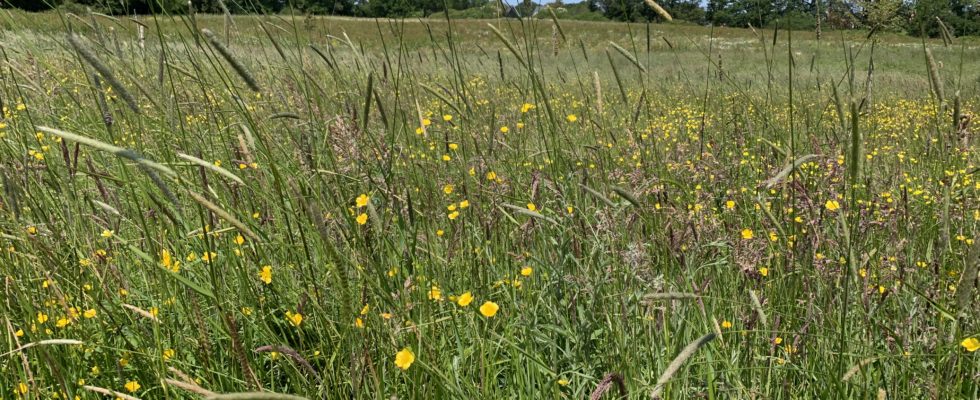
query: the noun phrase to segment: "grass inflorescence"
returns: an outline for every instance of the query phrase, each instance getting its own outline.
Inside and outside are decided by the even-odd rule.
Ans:
[[[354,398],[977,398],[980,355],[977,282],[980,185],[975,135],[980,69],[977,41],[944,29],[942,39],[921,40],[883,32],[824,32],[824,40],[804,31],[694,27],[676,24],[641,25],[568,21],[552,10],[543,19],[477,21],[348,19],[319,17],[206,15],[190,9],[190,15],[128,18],[5,12],[0,80],[0,324],[7,347],[0,352],[0,398],[145,398],[287,399]],[[648,2],[663,21],[671,18],[656,2]],[[137,112],[113,109],[120,102]]]

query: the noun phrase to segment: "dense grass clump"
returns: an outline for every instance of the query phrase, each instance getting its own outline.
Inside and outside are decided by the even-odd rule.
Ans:
[[[926,41],[882,34],[793,32],[534,20],[445,21],[207,16],[124,18],[6,12],[0,40],[0,184],[0,274],[3,280],[0,317],[6,349],[0,350],[0,398],[543,398],[976,398],[980,393],[980,323],[977,319],[980,205],[975,123],[980,75],[977,41],[963,38]]]

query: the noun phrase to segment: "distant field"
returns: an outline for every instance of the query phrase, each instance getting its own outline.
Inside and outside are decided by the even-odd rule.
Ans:
[[[825,31],[819,41],[812,32],[543,20],[384,20],[291,16],[114,16],[0,11],[0,275],[3,279],[0,313],[0,398],[223,398],[227,399],[440,398],[893,398],[973,399],[980,397],[980,328],[978,294],[980,199],[977,114],[980,109],[980,38],[954,38],[951,43],[883,33]]]

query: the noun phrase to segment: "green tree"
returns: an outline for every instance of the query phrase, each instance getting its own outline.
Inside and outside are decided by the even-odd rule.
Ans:
[[[858,0],[855,5],[861,10],[858,16],[862,24],[869,29],[876,30],[894,30],[901,29],[905,24],[907,14],[904,1],[900,0]]]
[[[603,10],[607,18],[620,21],[658,21],[663,19],[642,0],[598,0],[590,3],[590,9],[597,10]],[[704,9],[701,8],[699,0],[661,0],[657,2],[675,19],[689,21],[702,24],[705,18]]]
[[[939,19],[953,32],[950,32],[955,36],[980,34],[980,4],[975,0],[920,0],[915,3],[907,29],[908,33],[914,35],[924,34],[934,38],[940,35],[940,29]]]
[[[535,10],[538,6],[538,4],[531,0],[522,0],[520,4],[516,6],[518,13],[523,17],[529,17],[533,15]]]
[[[720,26],[731,26],[736,24],[736,20],[734,4],[733,0],[708,0],[705,15],[706,22]]]
[[[953,2],[949,0],[920,0],[915,3],[911,20],[908,27],[908,34],[917,35],[923,34],[932,37],[940,36],[940,27],[937,20],[939,18],[947,22],[952,20],[954,15],[952,10]]]
[[[41,11],[49,9],[56,6],[60,6],[63,2],[63,0],[51,0],[47,1],[31,0],[0,0],[0,5],[1,3],[5,9],[10,7],[23,9],[29,11]]]
[[[705,22],[706,15],[704,10],[701,6],[699,0],[671,0],[660,3],[673,18],[684,21],[687,21],[700,24]]]
[[[746,26],[750,25],[758,27],[766,26],[776,17],[778,8],[778,3],[761,0],[736,0],[735,7],[737,11],[735,14],[735,24],[739,26]]]

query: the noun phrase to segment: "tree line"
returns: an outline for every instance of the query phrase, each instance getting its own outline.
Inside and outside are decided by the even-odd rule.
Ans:
[[[551,8],[559,18],[642,22],[662,20],[643,0],[589,0],[565,4],[560,0],[545,4],[524,0],[512,7],[498,0],[158,0],[0,0],[0,5],[34,11],[41,11],[58,7],[70,9],[86,9],[113,14],[185,13],[192,9],[196,12],[213,13],[292,13],[334,15],[379,18],[428,17],[436,14],[459,18],[490,18],[500,16],[534,17],[538,15],[543,8]],[[940,36],[944,30],[954,35],[980,35],[980,0],[706,0],[659,0],[659,4],[679,22],[706,25],[741,27],[766,27],[777,23],[797,29],[864,29],[902,31],[915,35]]]

